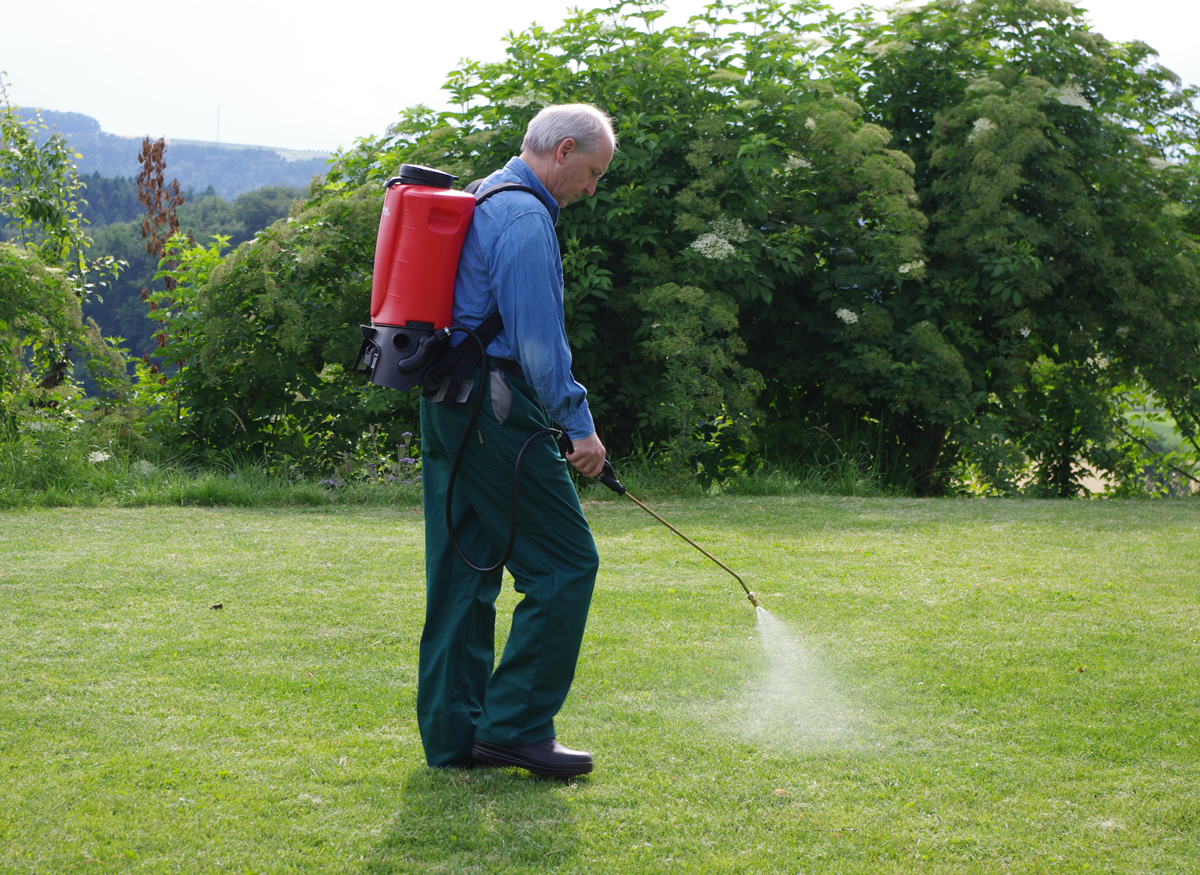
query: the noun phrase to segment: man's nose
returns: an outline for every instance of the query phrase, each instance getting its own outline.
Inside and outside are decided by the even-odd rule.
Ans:
[[[586,189],[586,195],[590,197],[594,195],[598,182],[598,180],[593,180],[587,185]]]

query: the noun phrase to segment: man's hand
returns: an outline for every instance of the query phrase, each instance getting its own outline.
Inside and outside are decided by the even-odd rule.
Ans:
[[[594,432],[586,438],[573,440],[574,451],[566,455],[567,460],[583,475],[590,478],[596,478],[602,471],[606,455],[606,451],[596,433]]]

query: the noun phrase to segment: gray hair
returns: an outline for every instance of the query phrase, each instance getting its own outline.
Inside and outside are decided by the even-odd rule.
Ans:
[[[563,140],[570,138],[575,140],[577,148],[586,153],[593,153],[604,143],[611,143],[615,151],[617,140],[611,117],[592,105],[584,104],[549,105],[542,109],[529,124],[522,145],[522,150],[540,156],[553,152]]]

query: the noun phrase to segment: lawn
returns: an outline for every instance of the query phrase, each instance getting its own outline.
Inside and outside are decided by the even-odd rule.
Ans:
[[[0,872],[587,872],[592,873],[1195,872],[1200,870],[1200,509],[1195,501],[1128,502],[938,501],[788,497],[656,501],[650,505],[745,577],[770,614],[760,621],[734,580],[626,501],[588,505],[603,562],[576,684],[557,723],[563,742],[595,753],[595,774],[569,783],[539,780],[517,770],[431,771],[424,766],[413,710],[423,594],[420,514],[408,508],[19,510],[0,515]]]

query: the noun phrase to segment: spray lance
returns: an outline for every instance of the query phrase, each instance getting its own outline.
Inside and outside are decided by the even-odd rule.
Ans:
[[[596,479],[619,496],[627,497],[640,508],[697,550],[736,579],[741,586],[750,602],[756,609],[760,607],[758,600],[740,576],[705,550],[628,492],[625,486],[616,478],[615,471],[610,461],[606,459],[601,473]],[[561,440],[565,446],[565,452],[573,452],[569,439],[564,436]]]
[[[616,479],[614,469],[607,459],[604,464],[604,469],[597,479],[620,496],[625,496],[646,512],[736,579],[746,594],[747,598],[756,609],[760,607],[758,600],[740,576],[705,550],[628,492],[624,486]]]

